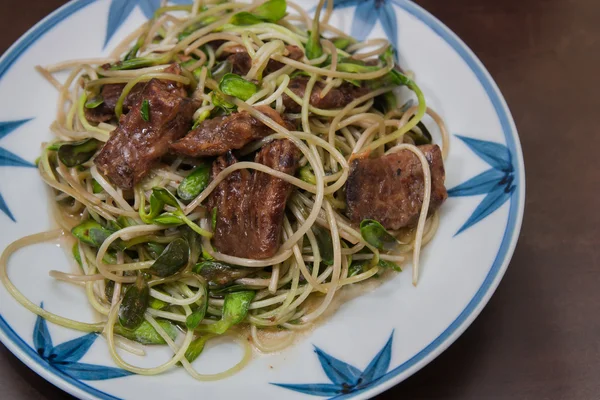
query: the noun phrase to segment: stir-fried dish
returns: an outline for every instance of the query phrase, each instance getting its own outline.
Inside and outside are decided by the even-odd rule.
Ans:
[[[345,287],[400,271],[406,260],[412,259],[413,284],[418,284],[420,248],[432,238],[439,224],[438,210],[446,198],[444,160],[448,150],[448,136],[441,118],[425,105],[425,98],[412,76],[396,65],[395,49],[384,39],[357,41],[329,24],[334,2],[321,1],[312,19],[301,6],[282,0],[248,3],[198,0],[189,5],[165,5],[116,47],[109,58],[77,60],[36,68],[59,91],[58,114],[51,128],[56,138],[43,145],[38,165],[41,178],[51,188],[52,204],[60,228],[23,238],[8,246],[0,261],[0,276],[8,291],[26,308],[60,326],[104,335],[116,365],[135,373],[153,375],[179,365],[198,380],[220,379],[240,369],[250,358],[252,347],[264,352],[280,350],[291,341],[295,333],[313,325]],[[7,261],[21,247],[61,237],[70,243],[69,250],[79,269],[75,274],[51,270],[51,276],[83,288],[92,307],[102,316],[99,323],[84,323],[59,316],[27,300],[7,277]],[[229,336],[246,348],[243,360],[228,371],[212,375],[200,375],[191,364],[202,352],[206,343],[218,336]],[[168,345],[175,355],[163,364],[149,369],[135,366],[121,358],[124,351],[143,356],[145,345]],[[432,143],[432,129],[441,139],[441,146]]]

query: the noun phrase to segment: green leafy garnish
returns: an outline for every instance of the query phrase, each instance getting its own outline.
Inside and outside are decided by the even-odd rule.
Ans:
[[[207,341],[216,336],[215,334],[205,334],[192,341],[185,353],[185,357],[189,363],[194,361],[202,352],[204,348]]]
[[[391,269],[397,272],[402,272],[402,268],[397,264],[393,262],[384,260],[380,258],[377,265],[385,269]]]
[[[126,338],[145,345],[159,345],[166,344],[165,340],[162,337],[150,323],[144,320],[136,330],[127,330],[117,323],[114,327],[115,333],[116,333]],[[166,332],[171,339],[175,340],[178,332],[177,327],[167,320],[157,320],[157,322]]]
[[[54,144],[54,148],[58,147],[58,157],[63,164],[68,167],[74,167],[82,164],[91,159],[96,152],[101,142],[93,138],[89,138],[80,141],[70,142],[65,142]]]
[[[141,106],[141,116],[144,121],[149,122],[150,120],[150,104],[148,100],[146,99],[144,99]]]
[[[152,297],[151,298],[149,302],[149,307],[156,310],[161,310],[167,308],[170,304],[159,299]]]
[[[125,328],[131,330],[135,330],[141,325],[144,320],[144,313],[148,307],[150,296],[149,292],[150,290],[148,285],[140,274],[136,281],[133,285],[130,285],[126,291],[119,309],[119,323]]]
[[[106,238],[108,238],[113,232],[105,228],[93,219],[89,219],[81,223],[73,228],[71,232],[75,237],[85,243],[94,247],[100,247]]]
[[[218,211],[217,207],[213,207],[212,211],[211,212],[211,227],[214,232],[216,229],[217,221]]]
[[[244,101],[248,100],[253,95],[258,91],[258,86],[251,82],[247,81],[240,76],[232,73],[226,73],[220,81],[219,88],[223,93],[240,99]]]
[[[203,303],[189,315],[186,318],[186,327],[189,329],[196,329],[204,318],[208,307],[208,290],[205,284],[199,290],[203,290],[203,298],[202,296]]]
[[[332,42],[337,49],[343,50],[345,49],[352,43],[350,39],[346,38],[336,38],[332,40]]]
[[[228,285],[238,279],[243,278],[255,272],[255,269],[235,266],[217,261],[208,260],[197,264],[193,267],[193,271],[203,277],[211,287],[220,287]]]
[[[276,22],[285,16],[286,12],[287,4],[285,0],[269,0],[258,7],[251,12],[241,12],[234,15],[231,20],[231,24],[236,25],[250,25],[265,22]]]
[[[159,257],[148,270],[149,273],[161,277],[166,277],[171,276],[180,271],[188,263],[190,251],[188,242],[185,239],[177,238],[168,245]]]
[[[163,64],[167,64],[171,59],[172,56],[171,53],[164,53],[164,55],[157,57],[150,57],[132,58],[120,61],[110,66],[110,70],[127,70],[136,69],[154,66]]]
[[[157,224],[169,226],[177,226],[185,224],[180,216],[170,212],[165,212],[153,219],[153,222]]]
[[[316,183],[316,178],[313,172],[312,167],[308,164],[299,169],[298,172],[300,179],[305,182],[315,185]]]
[[[366,219],[360,222],[360,230],[362,238],[368,243],[380,250],[389,250],[395,247],[399,243],[396,238],[389,233],[379,222],[371,219]]]
[[[166,247],[167,246],[158,243],[148,242],[146,245],[151,256],[155,259],[159,257]]]
[[[194,123],[192,127],[192,130],[197,128],[200,124],[208,118],[210,117],[211,113],[209,110],[205,110],[201,112],[199,116]]]
[[[174,195],[169,191],[166,189],[158,187],[154,187],[152,195],[154,196],[160,201],[164,204],[174,207],[178,209],[180,208],[179,204],[176,199]]]
[[[223,110],[228,115],[235,111],[236,107],[236,106],[225,99],[220,91],[213,91],[211,94],[211,99],[214,106],[219,108]]]
[[[84,106],[88,109],[92,109],[96,108],[105,102],[101,95],[97,95],[91,98],[89,97]]]
[[[325,265],[333,265],[334,258],[333,243],[330,231],[326,229],[319,226],[313,226],[312,230],[315,235],[318,245],[320,254],[322,260]]]
[[[198,330],[202,332],[218,334],[219,335],[224,333],[233,326],[241,322],[246,318],[250,304],[255,295],[255,291],[242,291],[228,294],[225,297],[222,316],[221,320],[213,324],[200,327]]]
[[[206,187],[208,185],[210,178],[210,165],[203,163],[194,169],[179,185],[177,191],[178,197],[184,201],[190,201],[197,197]]]
[[[75,243],[72,248],[72,254],[74,259],[75,259],[81,270],[83,273],[83,265],[80,252],[78,243]]]
[[[317,30],[312,30],[307,43],[305,47],[305,52],[308,59],[315,59],[320,57],[323,55],[323,51],[322,47],[320,43],[320,36]]]
[[[92,181],[92,190],[95,195],[104,191],[103,187],[94,179]]]

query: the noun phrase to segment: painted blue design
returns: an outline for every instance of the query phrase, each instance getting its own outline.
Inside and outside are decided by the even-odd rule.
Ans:
[[[337,0],[334,4],[334,9],[341,9],[356,6],[351,29],[351,35],[360,40],[365,40],[372,30],[378,20],[380,21],[387,37],[393,45],[394,49],[398,49],[397,41],[398,37],[397,22],[397,18],[396,13],[391,3],[395,3],[395,0]]]
[[[319,348],[315,346],[315,350],[323,370],[332,383],[302,384],[291,384],[271,383],[275,385],[290,390],[314,396],[323,396],[339,398],[339,396],[346,396],[373,385],[378,379],[384,376],[389,369],[394,331],[392,331],[391,335],[384,346],[372,360],[363,371],[328,354]]]
[[[1,147],[0,148],[0,167],[36,167],[33,164],[23,159],[17,155]],[[26,119],[20,120],[0,122],[0,140],[24,124],[30,121],[32,119]],[[9,208],[1,193],[0,194],[0,210],[10,218],[14,223],[16,220]]]
[[[98,335],[94,332],[53,347],[52,339],[47,326],[46,320],[38,315],[34,328],[33,337],[34,347],[41,358],[48,362],[49,365],[70,376],[75,379],[82,380],[105,380],[127,376],[133,373],[117,368],[81,363],[79,361],[88,351],[95,341]],[[43,302],[41,306],[43,309]]]
[[[136,6],[139,6],[144,15],[149,19],[153,18],[155,12],[160,6],[161,0],[112,0],[110,5],[104,47],[106,47],[109,42],[119,28],[126,20]],[[191,0],[172,0],[169,2],[176,4],[191,4]]]
[[[511,153],[509,149],[502,144],[470,138],[458,135],[455,135],[460,139],[475,153],[483,160],[491,166],[492,168],[449,190],[447,194],[451,197],[473,196],[486,194],[486,195],[468,219],[456,233],[457,235],[479,222],[491,214],[510,199],[516,188],[514,183],[515,177],[515,170]]]
[[[403,374],[415,372],[417,366],[434,353],[448,346],[467,327],[482,305],[486,303],[491,291],[495,288],[504,271],[503,267],[510,258],[520,228],[522,215],[519,211],[524,200],[525,181],[520,179],[524,176],[521,164],[517,163],[515,169],[515,192],[510,201],[510,207],[506,225],[498,251],[491,266],[480,287],[462,311],[443,332],[411,358],[389,371],[370,386],[358,390],[347,396],[338,396],[337,398],[353,397],[368,392],[368,396],[373,396],[380,392],[376,386],[394,379]],[[499,120],[507,146],[513,155],[521,155],[520,146],[512,124],[510,113],[496,85],[483,66],[466,45],[443,24],[421,7],[409,0],[394,0],[393,3],[425,25],[454,50],[471,71],[487,95]],[[57,378],[64,382],[64,388],[78,397],[91,397],[104,400],[121,400],[115,396],[97,389],[58,370],[49,368],[47,363],[12,327],[0,314],[0,330],[6,338],[5,344],[13,352],[20,355],[25,362],[36,367],[39,374],[46,379]],[[54,27],[97,0],[75,0],[65,4],[31,29],[0,57],[0,80],[14,64],[29,48]]]

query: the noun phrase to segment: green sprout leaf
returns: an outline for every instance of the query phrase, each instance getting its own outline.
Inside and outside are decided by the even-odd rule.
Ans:
[[[92,109],[96,108],[105,102],[101,95],[97,95],[91,98],[89,97],[84,106],[88,109]]]
[[[258,91],[258,86],[251,82],[247,81],[240,76],[232,73],[226,73],[220,81],[219,88],[223,93],[240,99],[244,101],[248,100],[253,95]]]
[[[68,167],[74,167],[82,164],[91,159],[99,147],[100,143],[99,141],[93,138],[89,138],[80,141],[72,142],[64,142],[59,145],[58,152],[58,157],[63,164]]]
[[[149,122],[150,120],[150,104],[148,100],[146,99],[144,99],[141,106],[141,116],[144,121]]]
[[[250,304],[255,295],[255,291],[242,291],[228,294],[225,297],[222,318],[216,323],[198,328],[202,332],[212,333],[220,335],[224,333],[233,326],[241,322],[246,318]]]
[[[144,313],[148,307],[150,296],[150,290],[148,285],[140,274],[135,283],[126,290],[126,291],[119,309],[119,322],[125,329],[134,330],[140,326],[144,320]]]
[[[287,4],[285,0],[271,0],[262,4],[251,12],[241,12],[234,15],[231,20],[231,24],[236,25],[251,25],[263,22],[276,22],[285,16],[286,12]]]
[[[361,235],[366,242],[380,250],[389,250],[394,248],[399,243],[396,238],[389,233],[379,222],[371,219],[366,219],[360,222],[360,229]]]
[[[333,265],[334,252],[333,249],[333,243],[330,231],[326,229],[319,226],[313,226],[312,230],[315,235],[318,244],[319,250],[322,260],[325,265]]]
[[[117,323],[114,327],[115,333],[129,339],[145,345],[161,345],[166,344],[165,340],[162,337],[150,323],[144,320],[136,330],[127,330]],[[172,340],[176,339],[178,333],[177,326],[166,320],[157,320],[157,322],[166,332]]]
[[[198,196],[208,185],[210,178],[210,165],[205,162],[194,169],[179,185],[177,191],[178,197],[184,201],[189,202]]]
[[[188,263],[190,251],[189,245],[185,239],[178,238],[169,243],[169,244],[158,258],[148,270],[149,273],[161,277],[166,277],[171,276],[180,271]]]

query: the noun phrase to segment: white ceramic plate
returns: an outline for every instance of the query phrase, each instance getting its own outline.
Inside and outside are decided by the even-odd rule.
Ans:
[[[0,339],[22,361],[52,383],[80,398],[93,399],[203,398],[222,399],[252,393],[252,398],[298,398],[308,395],[341,398],[368,398],[389,388],[423,367],[448,347],[477,316],[491,296],[505,272],[517,240],[523,214],[525,189],[523,160],[516,129],[504,99],[485,68],[459,38],[426,11],[408,0],[337,0],[333,24],[359,37],[387,37],[398,47],[402,66],[416,72],[416,79],[431,106],[444,117],[453,135],[446,171],[450,197],[441,210],[441,226],[434,240],[424,249],[420,285],[413,289],[407,270],[375,290],[344,304],[335,315],[281,354],[256,356],[245,370],[221,382],[197,382],[178,369],[155,377],[129,375],[115,368],[103,339],[47,324],[20,306],[2,287],[0,291]],[[48,127],[54,118],[57,93],[34,69],[35,64],[49,64],[68,59],[100,56],[152,13],[160,0],[73,0],[40,22],[9,49],[0,62],[0,250],[17,238],[48,229],[51,225],[46,189],[32,164],[39,152],[39,143],[51,137]],[[70,269],[67,257],[55,244],[33,246],[16,254],[10,262],[9,275],[29,299],[60,315],[88,321],[94,317],[82,291],[47,277],[49,269]],[[202,372],[216,372],[232,364],[241,352],[233,345],[221,344],[209,348],[197,368]],[[154,350],[148,362],[155,365],[169,357],[168,349]],[[315,1],[300,2],[308,9],[315,6]]]

